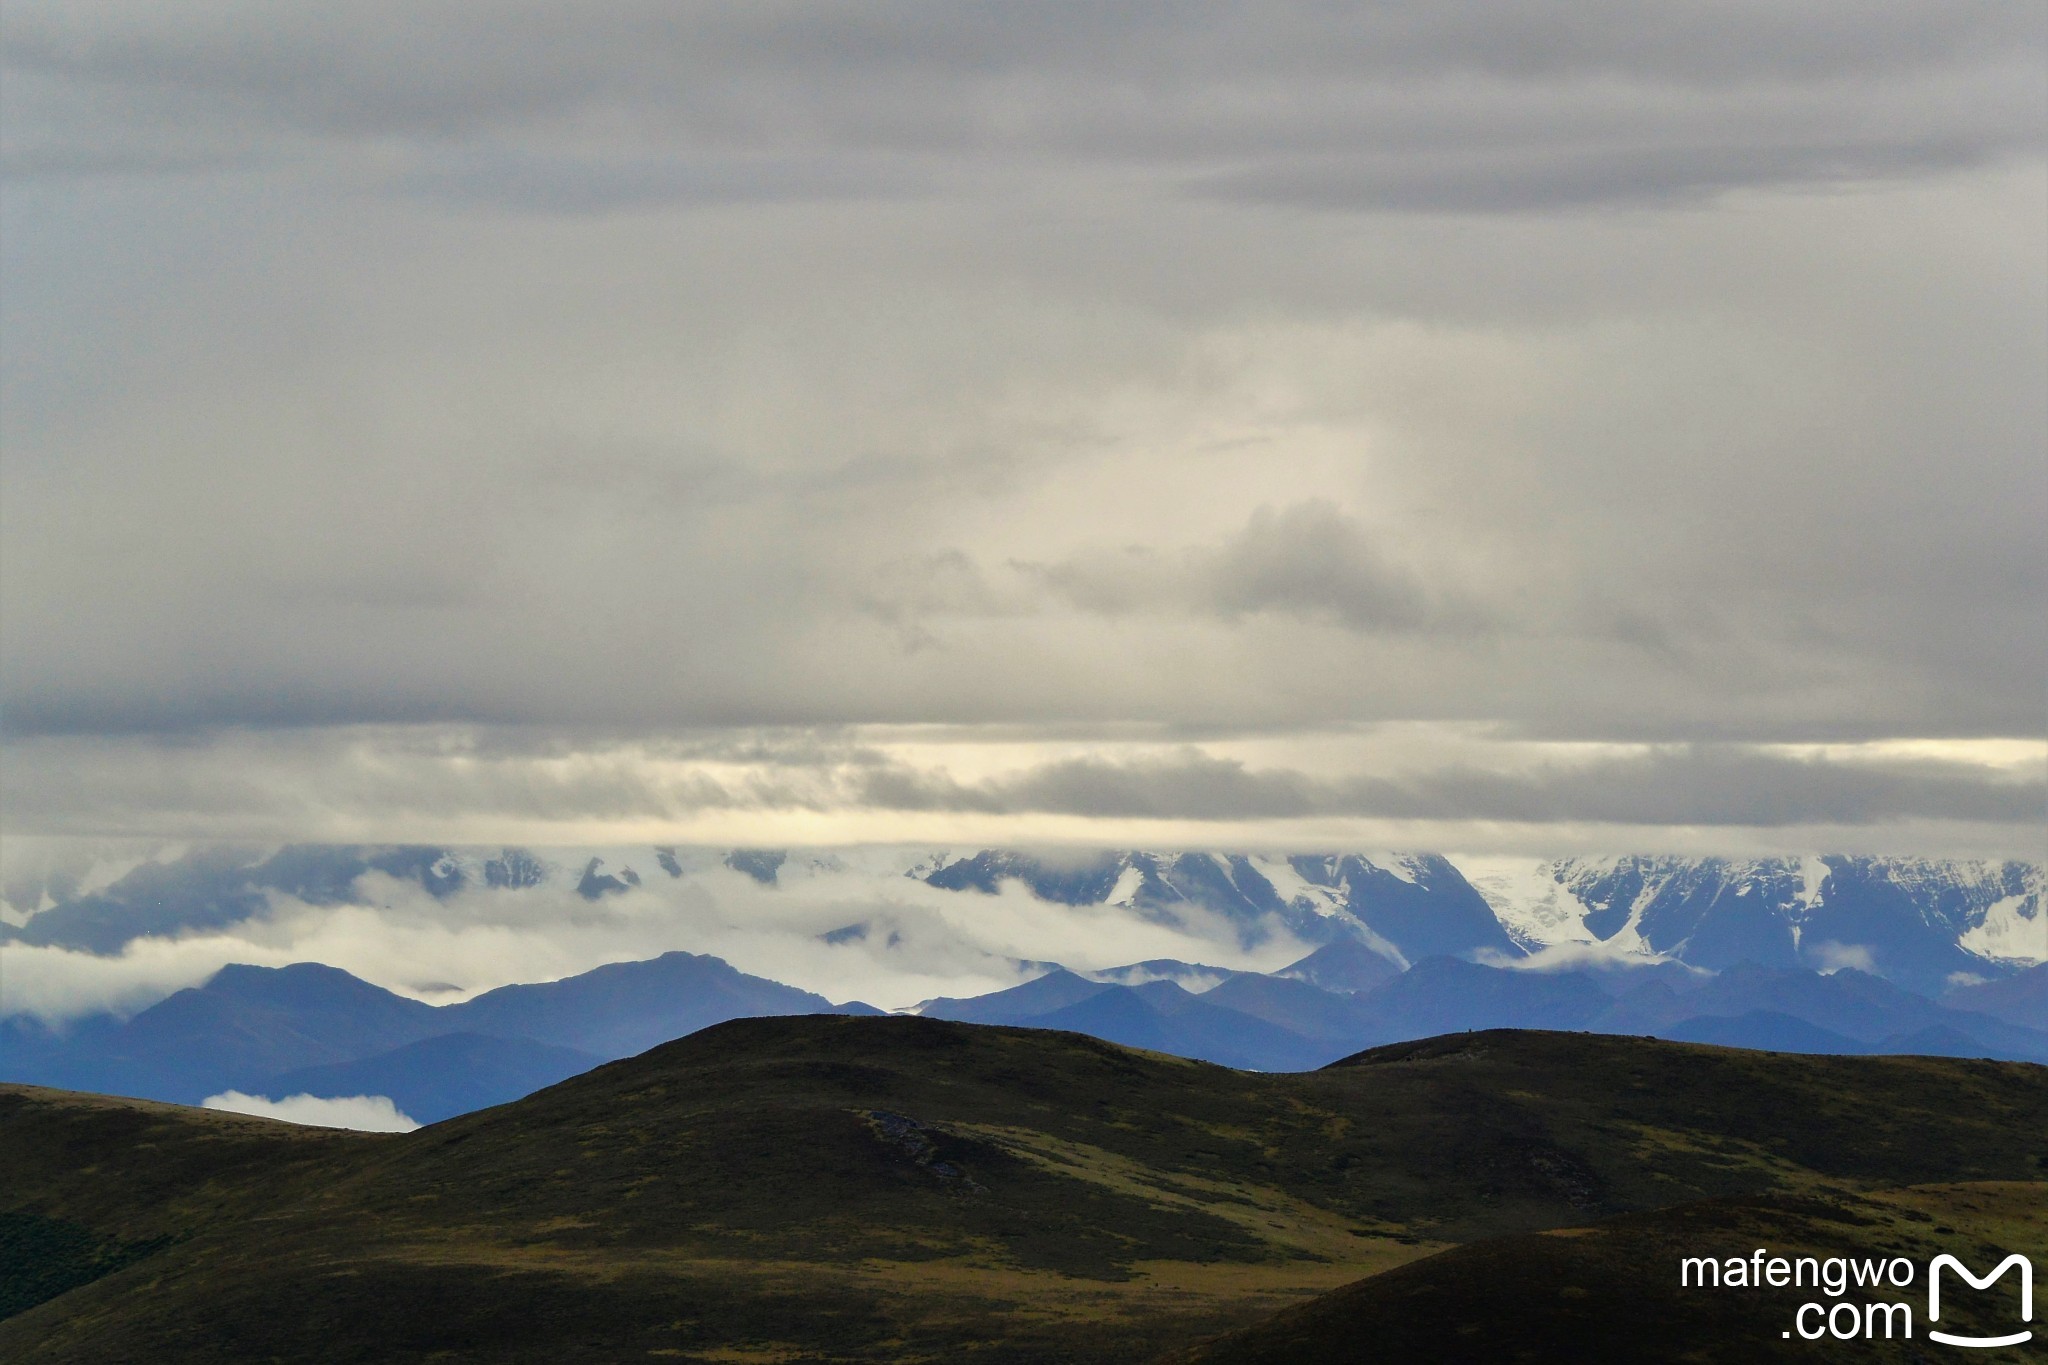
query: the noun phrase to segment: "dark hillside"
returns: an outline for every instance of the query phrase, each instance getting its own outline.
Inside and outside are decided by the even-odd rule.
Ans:
[[[1906,1258],[1922,1271],[1935,1255],[1959,1252],[1986,1271],[2011,1248],[2048,1248],[2048,1182],[1935,1186],[1818,1198],[1778,1196],[1707,1201],[1618,1218],[1589,1227],[1495,1239],[1443,1253],[1356,1283],[1158,1365],[1358,1365],[1379,1361],[1455,1365],[1478,1360],[1547,1365],[1630,1365],[1664,1358],[1710,1365],[1851,1358],[1876,1362],[1926,1362],[1937,1352],[1996,1360],[2040,1359],[2038,1345],[1966,1353],[1926,1341],[1930,1324],[1953,1333],[1996,1337],[2022,1326],[2012,1274],[1992,1293],[1950,1292],[1937,1325],[1927,1322],[1924,1280],[1873,1291],[1851,1288],[1839,1300],[1814,1287],[1710,1288],[1680,1285],[1679,1265],[1686,1257],[1747,1258],[1759,1247],[1781,1256]],[[1904,1304],[1914,1317],[1911,1341],[1897,1318],[1892,1339],[1857,1340],[1805,1340],[1796,1335],[1799,1308],[1808,1302]],[[1823,1320],[1809,1313],[1809,1332]]]
[[[1129,1360],[1251,1322],[1280,1307],[1455,1244],[1715,1196],[1810,1196],[1951,1178],[2036,1178],[2048,1116],[2048,1069],[1941,1059],[1790,1057],[1613,1037],[1499,1031],[1378,1049],[1316,1074],[1261,1075],[1129,1050],[1079,1035],[900,1018],[813,1016],[735,1021],[578,1076],[523,1100],[394,1137],[330,1134],[164,1106],[0,1087],[0,1211],[62,1221],[104,1248],[105,1275],[0,1324],[0,1356],[53,1360],[610,1360],[626,1357],[816,1360]]]

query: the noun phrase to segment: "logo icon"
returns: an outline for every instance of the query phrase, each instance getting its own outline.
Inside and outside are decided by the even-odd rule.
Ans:
[[[2020,1280],[2021,1321],[2031,1322],[2033,1317],[2033,1268],[2028,1258],[2019,1254],[2011,1254],[1981,1279],[1953,1255],[1941,1254],[1930,1263],[1928,1274],[1929,1322],[1940,1321],[1941,1272],[1944,1267],[1951,1268],[1972,1287],[1979,1290],[1988,1289],[2010,1269],[2018,1268]],[[2032,1339],[2031,1329],[1999,1337],[1964,1337],[1930,1329],[1929,1338],[1947,1345],[1982,1348],[1993,1348],[2021,1344]]]

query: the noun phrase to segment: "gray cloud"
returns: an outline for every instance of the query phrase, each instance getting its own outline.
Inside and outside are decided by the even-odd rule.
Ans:
[[[1523,773],[1454,768],[1397,777],[1318,778],[1285,769],[1260,769],[1193,750],[1174,757],[1141,761],[1063,760],[999,781],[964,783],[892,767],[870,773],[861,784],[862,801],[889,808],[1186,820],[1294,819],[1331,816],[1408,820],[1487,820],[1528,823],[1593,822],[1621,825],[1852,826],[1919,817],[2018,824],[2036,819],[2048,804],[2048,782],[1996,778],[1955,764],[1924,762],[1878,766],[1784,757],[1739,746],[1685,745],[1634,755]]]
[[[4,394],[0,417],[0,681],[11,825],[239,828],[256,811],[338,836],[366,810],[605,822],[720,811],[1168,812],[1218,818],[1672,819],[1705,823],[2023,821],[2002,779],[1758,759],[1762,742],[2039,739],[2047,664],[2044,470],[2043,17],[2037,6],[1938,3],[1039,6],[280,4],[19,3],[5,23]],[[1536,776],[1453,745],[1386,787],[1263,763],[1154,780],[1143,768],[1068,768],[1075,734],[1287,735],[1411,723],[1438,734],[1658,744],[1657,757]],[[845,738],[871,726],[960,726],[1016,746],[999,780]],[[809,757],[755,738],[769,728],[824,737]]]
[[[1943,172],[1969,166],[1985,153],[1968,138],[1946,136],[1917,142],[1801,145],[1788,141],[1744,148],[1714,144],[1595,147],[1514,147],[1478,152],[1454,151],[1434,157],[1340,155],[1288,158],[1248,169],[1217,173],[1194,181],[1195,190],[1222,198],[1295,204],[1326,210],[1384,209],[1424,213],[1460,213],[1676,204],[1702,201],[1741,187],[1846,183]]]
[[[1874,847],[1898,846],[1898,831],[1950,827],[1942,840],[2024,854],[2034,851],[2048,788],[2040,756],[1996,762],[1851,745],[1846,752],[1722,743],[1635,745],[1510,744],[1481,734],[1389,736],[1224,736],[1175,744],[1162,735],[1052,734],[1026,725],[1007,735],[912,726],[889,732],[721,731],[663,736],[467,730],[458,741],[438,727],[225,734],[181,744],[58,737],[16,744],[1,788],[16,832],[107,837],[411,839],[469,842],[495,830],[517,843],[611,828],[658,840],[702,839],[706,831],[764,830],[770,843],[834,841],[871,827],[898,843],[929,817],[972,817],[944,838],[1046,843],[1044,818],[1079,821],[1128,842],[1140,824],[1171,840],[1210,841],[1225,827],[1253,840],[1374,842],[1373,829],[1404,828],[1405,839],[1461,847],[1487,825],[1624,832],[1629,847],[1660,847],[1698,829],[1782,831],[1795,842],[1824,829]]]
[[[127,128],[196,145],[304,150],[307,141],[395,144],[539,137],[565,149],[609,141],[661,152],[651,159],[473,162],[446,184],[507,202],[595,206],[701,192],[838,192],[847,178],[836,169],[719,168],[716,157],[848,153],[893,156],[1069,158],[1206,173],[1209,190],[1285,201],[1488,210],[1532,204],[1638,201],[1746,185],[1908,175],[2037,147],[2042,24],[2022,7],[1992,3],[1663,5],[1654,16],[1622,4],[1186,5],[1170,9],[908,3],[863,6],[609,3],[580,7],[574,23],[548,7],[458,3],[313,7],[226,3],[173,17],[142,6],[25,3],[12,6],[5,58],[33,87],[19,103],[16,164],[53,168]]]
[[[1244,531],[1224,546],[1219,556],[1203,566],[1207,598],[1225,615],[1268,610],[1325,613],[1354,628],[1418,626],[1428,614],[1421,586],[1386,563],[1361,529],[1329,503],[1311,502],[1277,511],[1261,507]]]
[[[1354,630],[1415,630],[1429,624],[1470,623],[1476,608],[1460,601],[1436,601],[1416,576],[1387,561],[1364,526],[1327,500],[1313,500],[1283,508],[1259,507],[1242,530],[1216,545],[1166,555],[1141,547],[1115,551],[1092,551],[1054,563],[1016,566],[1051,592],[1081,610],[1118,615],[1162,607],[1188,609],[1229,619],[1268,611],[1332,622]]]
[[[487,150],[463,155],[428,158],[402,175],[398,187],[427,199],[545,213],[574,213],[645,209],[665,205],[695,206],[801,200],[914,195],[930,191],[932,175],[914,166],[877,158],[803,157],[602,157]]]

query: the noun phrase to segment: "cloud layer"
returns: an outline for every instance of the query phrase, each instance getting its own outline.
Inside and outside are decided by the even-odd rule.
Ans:
[[[1355,6],[1216,3],[1110,10],[1079,3],[882,5],[599,2],[569,22],[544,5],[363,3],[342,9],[227,2],[170,17],[151,5],[23,2],[12,9],[6,55],[29,91],[16,163],[41,171],[104,169],[116,129],[144,133],[137,145],[177,166],[373,142],[442,166],[445,187],[515,203],[601,208],[651,199],[745,199],[888,181],[887,176],[847,176],[845,158],[907,158],[967,174],[988,163],[1077,164],[1172,176],[1212,194],[1348,208],[1492,210],[1697,197],[1729,188],[1918,175],[2038,146],[2038,58],[2045,26],[2021,7],[1991,3],[1670,4],[1647,16],[1637,6],[1450,3]],[[710,164],[693,177],[660,164],[679,154]]]
[[[996,827],[1056,839],[1203,838],[1224,821],[1300,836],[1393,821],[1485,842],[1623,828],[1634,848],[1848,830],[1851,843],[1952,843],[2040,854],[2048,415],[2043,131],[2048,23],[2034,6],[1988,3],[1243,5],[677,4],[285,4],[19,0],[6,22],[0,668],[9,832],[350,838],[407,819],[477,839],[667,831],[766,844]],[[2020,769],[1971,757],[1983,744],[2037,745]],[[1401,733],[1392,751],[1323,736]],[[943,755],[900,732],[944,727]]]
[[[17,742],[0,791],[12,808],[35,810],[41,833],[79,837],[406,842],[673,842],[816,845],[919,841],[1124,846],[1321,848],[1326,845],[1596,852],[1643,848],[1698,852],[1817,848],[2034,857],[2048,790],[2048,753],[2032,741],[1813,744],[1572,742],[1509,739],[1494,729],[1425,724],[1228,737],[1136,727],[862,727],[655,735],[415,727],[236,732],[193,739],[51,737]]]

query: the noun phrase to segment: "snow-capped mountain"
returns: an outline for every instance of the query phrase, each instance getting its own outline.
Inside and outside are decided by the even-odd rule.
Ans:
[[[1400,968],[1428,956],[1506,959],[1553,950],[1622,961],[1667,958],[1714,971],[1746,962],[1772,968],[1858,968],[1927,990],[2048,960],[2048,920],[2042,912],[2042,868],[2028,863],[1834,856],[1739,860],[1631,856],[1538,860],[1386,853],[1303,856],[1209,853],[1105,853],[1055,862],[1021,851],[987,850],[942,864],[923,878],[936,886],[993,893],[1004,880],[1018,881],[1046,900],[1128,905],[1135,913],[1178,921],[1198,913],[1225,916],[1247,940],[1275,924],[1310,942],[1357,938]]]
[[[1446,858],[1436,855],[1343,854],[1296,856],[1250,853],[1127,851],[1065,856],[1005,850],[986,850],[942,863],[920,879],[946,889],[994,894],[1004,881],[1017,881],[1042,899],[1071,904],[1121,905],[1146,918],[1179,925],[1203,918],[1220,919],[1246,945],[1282,928],[1310,944],[1347,936],[1360,939],[1400,967],[1425,956],[1521,952],[1484,899]]]
[[[325,906],[371,901],[408,886],[433,897],[552,888],[593,902],[641,894],[650,886],[690,881],[715,899],[723,888],[756,894],[805,882],[869,898],[906,878],[961,896],[1026,894],[1044,901],[1123,912],[1247,949],[1283,936],[1308,945],[1355,941],[1400,970],[1431,956],[1511,963],[1535,955],[1634,962],[1667,959],[1714,971],[1749,962],[1767,968],[1860,969],[1926,992],[2048,961],[2048,928],[2040,864],[1823,855],[1754,860],[1633,856],[1544,860],[1371,852],[1289,855],[1256,852],[943,850],[875,846],[825,851],[654,847],[545,849],[294,846],[275,849],[163,849],[154,855],[9,879],[0,938],[110,955],[137,938],[177,936],[263,918],[282,900]]]
[[[1459,863],[1515,939],[1531,951],[1579,944],[1601,956],[1660,955],[1716,971],[1746,961],[1769,967],[1860,968],[1924,989],[1938,989],[1953,978],[2048,961],[2048,920],[2042,917],[2042,868],[2028,863],[1827,856],[1754,860],[1652,858],[1562,859],[1532,865],[1518,860],[1464,859]]]

